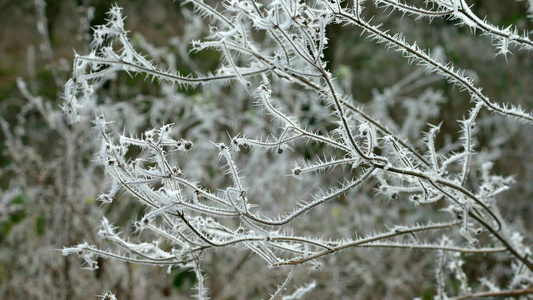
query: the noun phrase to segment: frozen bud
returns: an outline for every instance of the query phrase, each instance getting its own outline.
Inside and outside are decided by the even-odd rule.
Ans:
[[[296,167],[292,170],[292,174],[295,178],[299,180],[303,179],[302,172],[301,168],[297,167]]]

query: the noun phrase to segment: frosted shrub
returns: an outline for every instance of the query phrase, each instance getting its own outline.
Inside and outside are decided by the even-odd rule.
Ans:
[[[476,137],[482,124],[500,116],[522,126],[532,126],[533,116],[516,105],[503,104],[486,96],[473,78],[447,61],[437,46],[432,53],[384,25],[376,23],[366,12],[364,1],[273,1],[266,3],[233,0],[214,7],[200,1],[183,1],[194,5],[194,12],[207,23],[208,35],[200,39],[199,18],[191,15],[191,42],[175,41],[180,52],[217,51],[221,62],[213,72],[185,74],[177,71],[176,59],[168,51],[151,46],[142,38],[135,47],[128,37],[121,8],[112,7],[107,24],[96,26],[90,54],[75,57],[73,75],[66,85],[63,111],[73,123],[96,114],[95,127],[101,143],[96,159],[110,179],[110,189],[97,198],[104,206],[116,201],[139,201],[145,212],[134,221],[135,236],[125,234],[104,218],[97,236],[112,243],[108,250],[85,243],[63,249],[63,255],[78,254],[84,261],[84,267],[95,271],[98,256],[133,263],[194,270],[197,279],[195,295],[198,299],[263,296],[270,294],[271,299],[302,299],[313,295],[352,297],[354,288],[346,278],[351,273],[363,278],[355,289],[360,297],[371,297],[379,279],[386,288],[408,290],[419,281],[430,282],[433,297],[445,300],[450,293],[462,297],[514,296],[533,294],[531,250],[521,233],[509,226],[499,213],[496,197],[508,189],[513,179],[492,174],[493,163],[499,158],[494,148],[478,152]],[[336,78],[328,68],[324,53],[328,46],[327,28],[336,23],[363,31],[355,40],[369,38],[425,71],[429,76],[417,69],[403,80],[380,92],[364,107],[349,92],[350,83]],[[421,7],[397,1],[377,0],[373,3],[383,11],[398,10],[408,17],[423,19],[445,18],[491,38],[497,55],[509,55],[510,50],[529,52],[533,47],[527,33],[519,34],[514,27],[500,28],[476,16],[464,0],[428,1]],[[155,82],[168,102],[153,103],[145,115],[123,114],[126,123],[141,124],[146,117],[154,127],[139,133],[109,117],[116,115],[111,106],[99,105],[98,90],[122,71],[132,76],[143,76]],[[443,123],[439,120],[441,104],[449,100],[427,85],[442,77],[470,96],[470,108],[459,122],[460,131],[444,142],[438,134]],[[400,103],[406,112],[404,117],[393,114],[396,99],[402,91],[422,87],[425,91]],[[384,253],[359,248],[393,249],[394,267],[379,264]],[[475,261],[492,260],[506,270],[476,270]],[[233,270],[215,257],[222,255],[235,264]],[[202,271],[219,267],[225,275],[209,272],[210,279]],[[240,266],[251,254],[254,264],[247,269]],[[426,266],[433,266],[433,281],[427,278]],[[183,63],[194,67],[194,61],[183,57]],[[390,202],[386,208],[380,204],[382,198]],[[179,92],[190,87],[192,93]],[[263,279],[273,273],[275,278]]]

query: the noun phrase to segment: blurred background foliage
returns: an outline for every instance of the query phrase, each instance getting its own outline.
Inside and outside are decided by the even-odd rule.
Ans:
[[[123,225],[142,213],[141,208],[134,205],[122,206],[119,212],[110,207],[99,208],[100,204],[93,201],[102,188],[96,179],[91,189],[76,194],[63,193],[57,186],[58,174],[45,172],[42,162],[59,161],[65,146],[61,132],[50,128],[36,109],[25,112],[27,99],[17,85],[17,77],[24,80],[30,93],[56,108],[62,103],[63,84],[71,75],[71,67],[75,51],[81,54],[87,53],[92,31],[84,23],[90,8],[95,8],[89,26],[103,24],[111,2],[104,0],[47,0],[45,10],[52,56],[42,49],[43,39],[37,29],[39,15],[35,1],[0,0],[0,113],[9,126],[8,132],[15,132],[17,128],[32,131],[31,139],[21,141],[24,147],[31,150],[24,161],[17,161],[7,149],[8,138],[5,130],[1,131],[0,176],[0,299],[68,299],[91,298],[111,288],[119,299],[147,299],[176,298],[196,282],[192,272],[175,270],[168,276],[165,269],[124,264],[115,262],[101,262],[101,268],[95,272],[80,270],[79,260],[74,257],[61,257],[57,249],[83,241],[98,244],[94,232],[102,215],[114,212]],[[473,75],[487,96],[497,102],[509,102],[533,108],[533,55],[512,48],[513,55],[493,57],[495,52],[488,37],[474,37],[468,28],[458,28],[453,21],[437,19],[428,24],[427,19],[416,20],[398,13],[384,14],[369,3],[364,14],[369,17],[375,14],[374,23],[382,22],[397,32],[405,32],[408,42],[416,40],[421,47],[441,52],[444,57]],[[409,64],[398,54],[394,54],[364,37],[357,29],[332,25],[328,28],[330,43],[325,55],[331,70],[359,103],[370,103],[375,93],[380,93],[418,68]],[[515,186],[499,200],[503,217],[524,232],[530,244],[533,239],[533,203],[533,131],[517,123],[495,117],[482,126],[478,138],[477,151],[489,146],[498,148],[502,158],[495,167],[496,173],[517,178]],[[168,47],[171,52],[172,37],[184,35],[184,17],[179,2],[156,0],[118,0],[116,5],[124,7],[127,28],[157,47]],[[526,18],[525,1],[477,0],[470,1],[476,14],[499,26],[515,25],[521,30],[533,30],[533,25]],[[444,124],[439,137],[441,146],[446,138],[457,139],[458,123],[470,106],[469,96],[443,80],[437,80],[429,86],[442,92],[447,101],[442,104],[442,111],[435,123],[442,119]],[[143,79],[124,76],[110,81],[105,91],[113,101],[128,101],[137,94],[158,93],[157,84]],[[206,52],[192,55],[199,70],[190,70],[184,65],[183,73],[212,70],[218,61],[217,53]],[[234,274],[251,260],[245,252],[237,259],[217,252],[212,258],[230,260],[231,270],[226,274]],[[361,282],[376,284],[381,276],[368,269],[368,279],[346,283],[347,288],[359,289]],[[393,118],[400,120],[406,113],[401,101],[410,97],[410,92],[397,96]],[[212,267],[210,276],[215,294],[230,279],[216,278],[217,267]],[[432,284],[411,287],[411,293],[429,297],[434,293]],[[90,168],[90,147],[80,146],[84,153],[80,155],[80,169]],[[274,290],[264,291],[257,282],[255,294],[263,295]],[[35,171],[24,175],[11,167],[20,164],[18,170]],[[91,174],[102,176],[101,171],[94,169]],[[198,92],[193,89],[186,92],[191,96]],[[19,117],[22,113],[26,117],[22,125]],[[424,1],[407,1],[419,5]],[[83,177],[81,170],[73,176]],[[496,136],[502,139],[487,139]]]

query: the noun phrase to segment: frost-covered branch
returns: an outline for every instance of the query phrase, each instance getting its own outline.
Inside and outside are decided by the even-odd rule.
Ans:
[[[233,102],[220,111],[222,116],[238,107],[237,99],[244,99],[243,110],[229,116],[217,117],[230,138],[214,134],[214,116],[200,110],[194,122],[207,125],[192,133],[182,110],[176,114],[175,124],[163,124],[136,134],[122,134],[102,114],[94,121],[101,144],[96,159],[111,180],[111,189],[97,198],[104,204],[134,200],[144,207],[143,215],[134,223],[135,231],[153,238],[150,242],[131,242],[117,233],[106,219],[98,235],[117,247],[104,250],[85,244],[64,248],[63,255],[76,254],[83,258],[90,269],[97,269],[95,257],[107,257],[127,262],[193,269],[198,279],[196,297],[203,299],[209,295],[200,264],[214,249],[247,251],[271,268],[306,264],[314,268],[321,266],[326,257],[341,256],[349,249],[364,248],[396,249],[436,252],[438,298],[446,298],[446,264],[461,285],[459,295],[473,295],[460,255],[504,255],[521,269],[515,273],[515,280],[524,291],[531,287],[533,272],[530,248],[500,213],[495,198],[513,183],[511,178],[493,175],[490,161],[480,166],[475,164],[478,122],[487,111],[532,126],[533,116],[517,105],[505,104],[489,99],[473,79],[444,58],[422,49],[416,41],[409,42],[403,34],[365,17],[364,1],[356,0],[350,9],[343,1],[308,1],[277,0],[265,4],[249,0],[228,0],[218,7],[199,1],[186,1],[210,26],[204,39],[191,41],[190,52],[218,51],[219,63],[215,71],[193,75],[165,69],[141,54],[128,38],[121,9],[115,6],[109,13],[108,23],[95,28],[91,54],[75,56],[73,76],[66,84],[64,110],[72,122],[86,117],[102,83],[122,73],[156,79],[166,93],[182,88],[205,89],[209,103],[230,98]],[[432,91],[402,103],[408,114],[403,124],[397,123],[385,110],[395,105],[390,100],[421,76],[421,70],[382,94],[377,93],[368,108],[355,101],[329,68],[324,54],[329,44],[328,28],[336,23],[363,32],[361,37],[401,53],[407,63],[414,63],[436,78],[440,76],[461,89],[472,102],[460,121],[453,140],[441,141],[440,133],[443,123],[429,124],[437,114],[442,95]],[[416,19],[452,18],[497,40],[498,54],[507,54],[508,45],[518,46],[518,50],[531,50],[531,42],[526,34],[519,36],[514,29],[501,29],[475,16],[463,0],[430,1],[428,7],[420,8],[400,1],[376,0],[379,8],[397,10]],[[374,228],[359,237],[357,204],[375,201],[379,196],[410,205],[422,221],[390,224],[385,212],[382,220],[388,228]],[[323,219],[339,201],[354,210],[342,214],[346,219],[329,221],[339,227],[329,228]],[[293,267],[271,298],[279,299],[297,274]],[[308,285],[288,298],[307,292],[316,285]],[[199,105],[189,98],[183,110]],[[433,78],[417,85],[426,86]],[[208,93],[211,88],[219,93]]]

